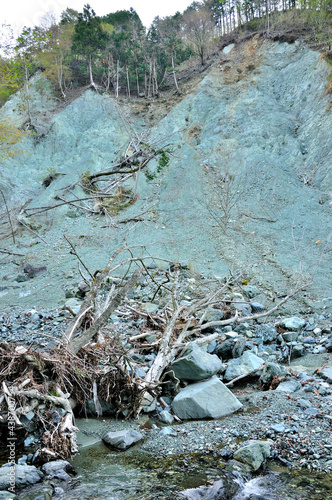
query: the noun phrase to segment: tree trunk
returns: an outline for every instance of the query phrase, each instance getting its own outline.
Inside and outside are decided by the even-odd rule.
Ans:
[[[138,70],[136,66],[136,75],[137,91],[137,96],[139,97],[140,92],[139,81],[138,74]]]
[[[117,60],[116,78],[116,98],[120,97],[119,96],[119,60]]]
[[[129,99],[131,97],[130,90],[129,74],[128,67],[126,67],[126,71],[127,83],[127,89]]]
[[[171,60],[173,72],[173,75],[176,88],[178,93],[180,93],[180,92],[177,81],[174,62],[173,50],[172,49],[171,56]]]

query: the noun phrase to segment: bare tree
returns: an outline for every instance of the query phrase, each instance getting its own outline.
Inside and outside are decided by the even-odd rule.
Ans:
[[[204,7],[196,11],[192,9],[186,11],[183,17],[187,39],[189,43],[193,45],[195,53],[199,56],[201,64],[204,65],[209,54],[209,51],[212,43],[215,23],[212,19],[210,10]]]
[[[225,235],[230,224],[231,217],[239,203],[244,197],[247,190],[247,176],[243,174],[233,172],[231,166],[231,154],[223,152],[221,154],[221,165],[217,167],[210,167],[208,174],[211,184],[215,186],[212,197],[209,201],[204,203],[208,211],[217,224]]]

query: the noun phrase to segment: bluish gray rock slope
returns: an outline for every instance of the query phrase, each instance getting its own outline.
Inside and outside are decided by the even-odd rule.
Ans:
[[[331,233],[332,189],[332,113],[325,90],[329,68],[318,52],[312,51],[299,42],[293,44],[264,42],[256,38],[235,47],[227,54],[223,53],[205,74],[204,78],[150,130],[142,118],[136,117],[135,104],[117,102],[111,97],[89,91],[61,111],[54,111],[52,118],[41,126],[40,136],[25,139],[25,155],[4,162],[0,183],[10,206],[30,200],[29,207],[48,206],[67,187],[76,183],[81,173],[97,171],[112,165],[129,144],[128,122],[139,132],[149,129],[149,141],[170,145],[173,152],[170,165],[150,183],[141,174],[138,187],[139,200],[119,217],[144,213],[144,221],[126,225],[105,223],[105,218],[81,213],[69,205],[32,219],[44,241],[25,231],[14,247],[8,238],[0,243],[3,248],[27,248],[25,261],[48,267],[47,273],[33,282],[15,283],[18,261],[4,260],[2,274],[8,276],[0,297],[4,304],[55,307],[64,302],[64,289],[70,281],[79,280],[76,262],[62,236],[67,235],[79,248],[80,254],[92,270],[103,268],[111,252],[126,240],[128,245],[144,245],[149,254],[188,262],[192,271],[221,276],[242,268],[250,282],[263,286],[268,296],[282,295],[307,274],[311,275],[313,283],[306,293],[305,307],[325,307],[331,304],[331,247],[328,240]],[[218,205],[224,202],[215,176],[220,174],[234,178],[231,196],[238,197],[224,235]],[[40,184],[50,169],[62,174],[46,189]],[[11,114],[18,96],[4,107]],[[78,197],[83,194],[77,186],[72,188]]]

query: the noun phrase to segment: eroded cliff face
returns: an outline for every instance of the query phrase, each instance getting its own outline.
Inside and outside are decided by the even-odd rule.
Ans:
[[[102,268],[111,252],[121,244],[125,234],[128,245],[144,245],[151,254],[175,260],[188,261],[194,271],[221,276],[241,268],[249,280],[264,287],[272,297],[282,295],[294,285],[304,272],[311,272],[314,282],[307,294],[307,306],[324,307],[330,302],[321,300],[331,296],[331,254],[328,239],[331,232],[332,194],[332,113],[325,90],[329,69],[319,53],[311,51],[299,42],[293,44],[264,42],[257,37],[238,46],[228,47],[205,73],[203,78],[149,132],[149,140],[169,145],[173,153],[168,167],[151,182],[140,176],[138,187],[139,199],[126,211],[125,216],[142,214],[142,221],[132,225],[106,224],[103,218],[89,215],[67,205],[52,213],[34,218],[34,223],[48,245],[40,239],[37,246],[29,248],[29,261],[48,266],[48,273],[28,296],[18,299],[18,295],[32,284],[21,283],[19,289],[8,287],[1,299],[8,304],[41,304],[57,306],[63,300],[68,274],[77,280],[75,260],[69,256],[62,234],[70,235],[72,242],[81,244],[80,253],[92,269]],[[44,136],[25,139],[26,154],[5,163],[0,181],[10,203],[30,197],[30,207],[47,206],[67,187],[74,184],[83,172],[100,170],[113,163],[129,142],[128,127],[121,115],[125,114],[138,133],[148,129],[150,123],[138,111],[140,104],[116,103],[111,97],[88,92],[54,115]],[[46,190],[40,185],[50,167],[60,174]],[[232,204],[226,229],[222,218],[225,200]],[[16,271],[13,263],[7,262],[2,273],[13,278]],[[32,239],[27,231],[18,241],[18,247]],[[162,103],[156,103],[156,113],[161,113]],[[82,194],[77,186],[72,188],[78,197]],[[0,243],[8,248],[9,239]]]

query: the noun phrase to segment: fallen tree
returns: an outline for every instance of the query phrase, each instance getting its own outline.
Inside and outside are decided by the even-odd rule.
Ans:
[[[134,257],[132,249],[125,248],[114,252],[103,271],[95,275],[86,268],[73,248],[73,251],[89,276],[80,271],[89,288],[81,307],[64,332],[61,344],[48,351],[5,343],[0,344],[0,380],[3,395],[0,400],[0,424],[5,425],[8,420],[8,415],[12,414],[17,430],[26,428],[21,418],[32,412],[36,428],[42,428],[36,459],[44,461],[60,457],[67,458],[77,451],[73,409],[84,411],[88,402],[94,406],[96,416],[102,416],[102,402],[113,404],[114,414],[130,418],[138,416],[144,407],[161,396],[164,378],[173,362],[193,340],[199,345],[220,339],[220,332],[205,334],[207,330],[259,319],[275,312],[288,300],[308,284],[300,285],[290,292],[273,307],[258,314],[242,315],[239,306],[244,301],[231,293],[241,281],[239,276],[231,276],[227,279],[199,283],[188,304],[184,272],[180,264],[167,264],[167,270],[153,272],[145,262],[152,256]],[[124,299],[129,291],[136,286],[139,279],[144,279],[154,292],[152,297],[161,297],[165,305],[158,313],[153,314],[142,311],[139,305]],[[116,311],[126,317],[143,317],[146,331],[121,338],[109,322],[110,315]],[[134,354],[152,352],[156,355],[145,375],[138,371]],[[208,313],[215,307],[224,311],[224,317],[217,321],[207,321]],[[150,332],[155,332],[156,340],[151,343],[144,341]],[[117,262],[120,252],[129,251],[129,257]],[[122,279],[113,279],[114,273],[122,274]]]

